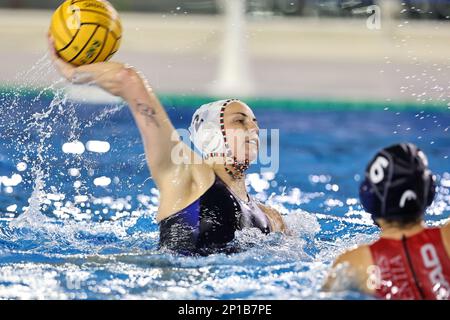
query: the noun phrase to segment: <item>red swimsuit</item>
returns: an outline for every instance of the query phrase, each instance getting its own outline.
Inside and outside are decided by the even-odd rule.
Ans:
[[[375,288],[377,296],[386,299],[450,299],[450,259],[445,249],[439,228],[428,228],[416,235],[400,240],[395,240],[382,238],[370,246],[373,261],[376,266],[370,278],[377,279]]]

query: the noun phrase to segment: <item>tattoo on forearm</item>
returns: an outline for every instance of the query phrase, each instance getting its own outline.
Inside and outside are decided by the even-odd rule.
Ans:
[[[145,116],[147,125],[151,124],[151,123],[159,127],[159,123],[156,118],[155,115],[156,115],[156,111],[149,105],[145,103],[140,103],[142,102],[137,101],[136,106],[139,113]]]

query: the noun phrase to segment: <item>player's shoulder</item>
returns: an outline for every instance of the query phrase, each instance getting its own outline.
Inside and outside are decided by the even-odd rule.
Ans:
[[[357,266],[363,265],[370,264],[371,260],[370,246],[368,245],[362,245],[348,250],[342,254],[336,259],[335,264],[336,265],[345,263],[349,263],[350,265]]]

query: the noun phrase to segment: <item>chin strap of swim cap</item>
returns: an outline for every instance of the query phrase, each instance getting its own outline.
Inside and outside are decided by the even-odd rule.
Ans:
[[[222,157],[225,161],[224,166],[227,173],[234,178],[242,178],[249,165],[249,160],[241,161],[237,161],[236,157],[232,156],[232,152],[227,141],[226,133],[224,123],[224,113],[227,106],[234,102],[244,103],[237,99],[229,99],[227,100],[221,100],[203,105],[194,113],[190,127],[189,126],[190,138],[195,146],[201,153],[203,158],[207,159],[211,157]],[[227,167],[227,163],[231,163],[233,170]]]
[[[235,179],[239,179],[244,177],[244,173],[249,167],[249,160],[247,159],[246,158],[243,162],[237,161],[236,157],[233,157],[234,160],[232,164],[234,171],[225,166],[225,171],[231,176]]]
[[[435,179],[428,167],[428,161],[424,153],[414,145],[409,143],[404,143],[391,146],[380,151],[372,160],[366,169],[365,178],[361,184],[359,192],[361,203],[365,210],[371,214],[373,219],[382,218],[400,218],[409,215],[414,215],[423,214],[428,206],[431,205],[435,195]]]

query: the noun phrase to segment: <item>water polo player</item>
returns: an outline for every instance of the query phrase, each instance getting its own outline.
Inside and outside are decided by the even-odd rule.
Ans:
[[[234,99],[214,102],[201,106],[194,114],[190,128],[191,138],[194,144],[202,153],[201,157],[181,141],[166,112],[150,86],[139,72],[121,63],[113,62],[102,62],[76,67],[60,59],[55,52],[52,40],[49,36],[50,51],[55,65],[60,73],[68,80],[76,84],[92,83],[112,94],[123,98],[128,104],[141,134],[147,161],[153,179],[160,193],[159,206],[156,218],[160,227],[160,246],[181,253],[193,253],[206,254],[228,250],[227,245],[234,239],[235,231],[248,227],[257,228],[263,233],[285,230],[285,226],[282,218],[277,211],[254,200],[247,192],[245,184],[245,173],[251,162],[255,160],[259,146],[258,125],[252,110],[244,103]],[[190,161],[186,163],[178,163],[171,158],[174,148],[179,148]]]
[[[365,210],[371,214],[373,220],[381,229],[380,239],[369,245],[363,245],[340,256],[336,261],[325,288],[330,289],[334,287],[353,285],[365,292],[386,299],[450,299],[450,222],[442,227],[427,228],[424,223],[425,210],[433,201],[435,194],[435,179],[428,167],[428,161],[424,153],[414,145],[405,143],[386,148],[377,153],[367,167],[364,180],[360,187],[360,199]]]

